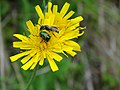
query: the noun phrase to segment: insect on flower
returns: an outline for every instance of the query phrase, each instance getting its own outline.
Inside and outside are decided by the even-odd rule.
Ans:
[[[40,29],[41,33],[40,31],[40,35],[43,39],[44,40],[48,42],[49,41],[51,37],[48,33],[47,31],[51,32],[49,31],[54,31],[58,33],[59,33],[59,29],[58,31],[57,27],[53,26],[49,27],[51,26],[45,25],[43,26],[41,26]],[[53,35],[54,35],[54,34],[53,33]]]
[[[14,34],[13,36],[19,39],[19,41],[14,41],[13,43],[13,47],[15,48],[19,48],[22,52],[19,53],[10,57],[11,62],[14,62],[20,59],[21,59],[21,63],[24,65],[21,68],[25,70],[29,70],[27,69],[33,70],[38,64],[42,66],[43,65],[45,60],[47,60],[49,64],[52,71],[54,72],[58,70],[60,70],[59,69],[55,61],[59,62],[64,59],[63,58],[61,55],[62,54],[66,56],[68,54],[72,56],[75,56],[79,50],[80,52],[81,50],[81,48],[79,44],[74,41],[73,40],[73,39],[83,35],[84,33],[85,32],[81,30],[83,29],[80,25],[80,23],[83,19],[82,15],[71,19],[71,17],[75,12],[71,10],[71,11],[68,12],[68,10],[70,6],[70,4],[66,2],[63,6],[59,12],[58,9],[58,5],[52,5],[52,3],[50,2],[48,2],[48,10],[47,12],[43,12],[39,5],[35,6],[35,9],[39,17],[38,21],[36,25],[33,24],[31,20],[28,20],[26,23],[29,33],[29,35],[28,36],[19,34]],[[79,32],[82,31],[81,33]]]
[[[59,33],[59,29],[58,31],[57,27],[53,26],[49,27],[51,26],[45,25],[43,26],[42,27],[41,25],[40,30],[45,30],[43,29],[50,31],[54,31],[58,33]]]

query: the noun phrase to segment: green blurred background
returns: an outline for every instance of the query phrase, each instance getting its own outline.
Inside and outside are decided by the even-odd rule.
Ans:
[[[59,6],[59,12],[65,2],[69,2],[71,5],[69,10],[72,10],[71,9],[76,12],[73,16],[72,18],[76,17],[76,16],[80,15],[84,17],[84,21],[82,22],[82,26],[86,26],[87,28],[84,35],[74,40],[77,42],[81,45],[81,48],[82,52],[80,52],[74,57],[70,57],[68,58],[64,56],[63,55],[64,59],[59,63],[56,62],[59,67],[60,70],[54,73],[51,71],[49,67],[47,62],[41,67],[42,66],[37,67],[39,68],[28,90],[120,90],[120,0],[52,0],[50,1],[54,4],[58,4]],[[30,19],[35,23],[37,23],[38,17],[34,7],[38,4],[40,5],[42,9],[45,9],[44,5],[42,0],[3,0],[1,1],[0,2],[0,12],[1,16],[0,19],[1,20],[0,25],[0,82],[1,80],[0,86],[0,90],[25,90],[26,87],[33,72],[34,71],[25,71],[20,68],[22,65],[19,60],[17,62],[11,63],[9,59],[9,56],[13,55],[19,52],[19,49],[14,49],[12,46],[12,42],[16,40],[18,40],[12,36],[15,33],[28,34],[27,29],[25,22]],[[48,1],[46,0],[46,5]]]

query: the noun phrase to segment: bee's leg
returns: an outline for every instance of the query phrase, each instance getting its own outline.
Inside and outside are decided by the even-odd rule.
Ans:
[[[54,33],[52,31],[52,34],[56,37]]]
[[[43,39],[42,39],[40,43],[45,42],[47,45],[47,41]]]
[[[44,40],[44,41],[47,45],[47,41]]]
[[[44,40],[43,39],[39,42],[42,43]]]

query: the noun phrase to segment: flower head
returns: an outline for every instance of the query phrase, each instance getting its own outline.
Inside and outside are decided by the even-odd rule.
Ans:
[[[82,29],[80,26],[80,22],[84,19],[80,16],[79,16],[73,19],[69,19],[74,13],[74,11],[71,11],[67,13],[68,10],[70,5],[69,3],[65,3],[60,12],[58,12],[58,6],[54,4],[52,9],[52,3],[50,2],[48,2],[48,12],[43,13],[39,5],[38,4],[35,8],[39,17],[38,24],[34,25],[30,20],[26,22],[26,24],[30,33],[30,34],[28,37],[24,35],[19,34],[15,34],[12,36],[14,36],[21,40],[22,41],[19,41],[13,42],[13,47],[18,48],[19,48],[24,51],[20,53],[10,57],[11,61],[13,62],[19,59],[19,58],[23,58],[21,60],[22,64],[25,64],[21,67],[25,70],[29,69],[34,69],[37,64],[39,63],[39,65],[43,65],[45,58],[47,59],[49,63],[52,70],[52,71],[56,71],[58,70],[58,66],[56,64],[54,60],[58,61],[59,63],[62,59],[62,57],[58,54],[61,53],[62,53],[67,56],[66,53],[70,54],[71,56],[75,56],[76,54],[75,50],[76,51],[80,51],[80,47],[79,44],[78,44],[71,39],[76,38],[77,38],[82,35],[83,35],[84,31],[81,32],[83,33],[78,32]]]

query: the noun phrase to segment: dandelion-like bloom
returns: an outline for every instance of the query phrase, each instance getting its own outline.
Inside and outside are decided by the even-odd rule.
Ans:
[[[58,70],[58,66],[56,64],[54,60],[58,61],[59,63],[62,59],[62,57],[58,54],[61,53],[67,56],[66,53],[72,56],[75,56],[76,54],[75,50],[76,51],[80,51],[81,50],[79,44],[78,44],[71,39],[77,38],[82,35],[83,35],[84,31],[83,30],[81,34],[80,31],[82,29],[79,24],[83,19],[81,16],[79,16],[73,19],[69,19],[74,13],[74,11],[69,11],[71,12],[67,13],[68,10],[70,5],[69,3],[65,3],[60,12],[58,12],[58,5],[53,5],[53,8],[51,2],[48,2],[48,12],[43,13],[39,5],[38,4],[35,8],[39,17],[38,24],[34,25],[30,20],[26,22],[26,24],[30,33],[30,34],[28,37],[24,35],[19,34],[15,34],[12,36],[14,36],[21,40],[22,41],[19,41],[13,42],[13,47],[15,48],[19,48],[24,51],[20,53],[10,57],[11,61],[13,62],[19,59],[19,58],[23,58],[21,60],[22,64],[25,64],[21,67],[25,70],[28,70],[30,67],[30,70],[35,68],[37,64],[42,65],[44,64],[44,60],[47,59],[53,72]],[[44,27],[46,25],[50,27],[55,27],[55,28],[60,31],[58,32],[50,30],[44,30],[44,31],[44,32],[41,36],[40,34],[43,30],[40,29],[43,25]],[[46,40],[47,36],[49,36],[49,40]],[[42,35],[46,36],[43,39]],[[78,27],[80,28],[77,28]]]

